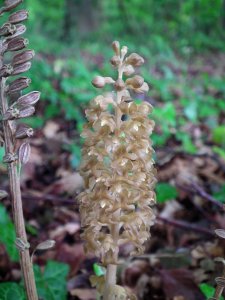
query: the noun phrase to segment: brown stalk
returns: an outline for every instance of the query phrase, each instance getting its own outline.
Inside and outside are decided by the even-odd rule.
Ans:
[[[0,30],[1,39],[0,42],[0,109],[4,143],[5,151],[5,155],[3,159],[7,166],[9,181],[11,196],[13,218],[15,226],[16,236],[15,246],[19,252],[20,262],[27,298],[29,300],[38,300],[33,268],[30,256],[29,248],[30,246],[27,240],[21,195],[20,180],[20,173],[21,165],[29,160],[30,147],[27,141],[31,131],[27,131],[28,133],[19,138],[25,139],[25,143],[21,143],[17,148],[18,126],[16,120],[31,115],[34,111],[33,105],[39,100],[40,92],[33,92],[18,98],[14,103],[11,103],[16,96],[22,94],[22,90],[26,88],[31,81],[27,78],[18,78],[9,84],[7,80],[12,76],[21,74],[26,71],[31,65],[30,61],[35,53],[31,50],[24,51],[11,55],[10,64],[4,64],[4,54],[8,52],[21,50],[25,48],[28,42],[18,45],[18,37],[26,31],[26,27],[22,24],[18,24],[27,19],[28,15],[27,10],[20,10],[10,15],[7,23],[3,24]],[[1,9],[0,7],[0,15],[4,12],[10,11],[22,2],[22,0],[5,0]],[[27,127],[23,124],[21,124],[25,130]],[[19,39],[22,41],[25,39]],[[14,90],[12,90],[12,85]]]
[[[38,298],[36,288],[34,275],[33,268],[30,257],[29,249],[25,227],[21,194],[20,182],[19,165],[19,161],[14,161],[8,164],[8,172],[10,188],[11,196],[13,217],[14,221],[17,239],[23,242],[24,246],[19,249],[20,261],[21,268],[25,286],[26,293],[29,300],[37,300]],[[14,147],[12,133],[10,127],[10,121],[3,121],[3,128],[5,140],[5,153],[14,153]],[[5,93],[5,78],[1,78],[0,88],[1,86],[0,100],[2,111],[2,115],[5,114],[8,108],[8,104],[7,99]]]

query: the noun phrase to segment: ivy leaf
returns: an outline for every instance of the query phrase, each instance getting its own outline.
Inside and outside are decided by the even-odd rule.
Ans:
[[[4,283],[1,283],[0,286],[0,294],[1,300],[26,300],[26,297],[23,289],[19,284],[12,282],[8,282]]]
[[[175,199],[176,198],[178,194],[176,188],[173,186],[167,183],[158,183],[156,189],[157,200],[159,203],[163,203],[169,200]]]
[[[66,284],[66,278],[69,272],[69,266],[63,263],[61,263],[53,261],[48,261],[48,262],[45,268],[44,273],[42,273],[39,267],[35,265],[34,268],[36,281],[39,297],[44,299],[45,300],[66,300],[67,293]]]
[[[0,222],[0,242],[2,242],[5,246],[7,252],[11,260],[15,262],[19,261],[19,257],[18,252],[15,246],[15,243],[16,237],[14,225],[10,219],[8,215],[4,206],[2,205],[0,205],[0,217],[1,215]]]

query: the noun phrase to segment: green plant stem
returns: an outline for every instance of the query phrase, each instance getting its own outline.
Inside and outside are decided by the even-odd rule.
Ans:
[[[16,161],[14,162],[8,163],[8,172],[10,188],[13,217],[14,221],[17,239],[21,241],[26,245],[28,245],[24,219],[23,212],[21,193],[20,182],[20,177],[17,171],[18,162]],[[25,249],[19,249],[20,263],[27,296],[28,300],[38,300],[38,297],[35,282],[33,267],[31,262],[29,250],[25,246]],[[5,146],[5,154],[14,153],[14,147],[12,131],[11,132],[10,123],[12,121],[3,121],[3,127]],[[5,93],[5,85],[6,79],[2,78],[0,82],[0,98],[1,110],[2,116],[8,108],[8,104],[7,99]]]

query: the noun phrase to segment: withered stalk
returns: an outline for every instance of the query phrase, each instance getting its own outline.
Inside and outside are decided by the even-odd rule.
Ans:
[[[31,61],[34,56],[34,50],[24,50],[28,44],[28,40],[20,36],[26,31],[26,26],[21,23],[29,18],[27,10],[19,10],[10,14],[7,22],[0,27],[0,109],[1,121],[5,151],[5,155],[3,160],[7,165],[9,181],[11,196],[12,210],[15,227],[16,235],[15,247],[19,250],[20,264],[27,297],[28,300],[38,300],[33,268],[29,251],[30,246],[27,240],[21,195],[20,180],[20,171],[21,165],[26,163],[29,159],[30,149],[28,139],[33,133],[33,129],[24,124],[18,122],[18,120],[32,115],[35,110],[34,106],[38,101],[40,97],[40,92],[34,91],[24,95],[23,90],[29,87],[30,79],[25,77],[14,78],[14,76],[19,75],[29,70],[31,66]],[[20,4],[22,3],[22,0],[4,0],[0,9],[0,16],[4,13],[10,12]],[[5,58],[6,52],[11,53],[9,58]],[[25,142],[20,142],[25,139]]]
[[[29,244],[27,238],[23,213],[23,208],[22,203],[20,183],[19,164],[20,164],[18,160],[8,163],[8,172],[10,188],[13,217],[15,226],[16,234],[18,240],[23,241],[24,247],[19,248],[20,262],[21,268],[25,286],[26,293],[29,300],[38,300],[38,297],[36,288],[33,268],[30,257],[29,248]],[[12,133],[10,127],[10,122],[12,122],[8,120],[3,122],[3,129],[5,140],[5,153],[14,153],[14,147]],[[0,96],[0,100],[2,115],[4,115],[8,108],[8,103],[7,98],[5,94],[5,83],[6,79],[3,77],[0,82],[0,89],[1,87]],[[0,64],[2,64],[1,60]]]

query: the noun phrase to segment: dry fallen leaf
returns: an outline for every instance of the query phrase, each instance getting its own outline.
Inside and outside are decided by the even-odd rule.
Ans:
[[[76,296],[80,298],[78,299],[85,300],[95,300],[96,298],[96,290],[92,289],[75,289],[70,291],[71,296]]]

